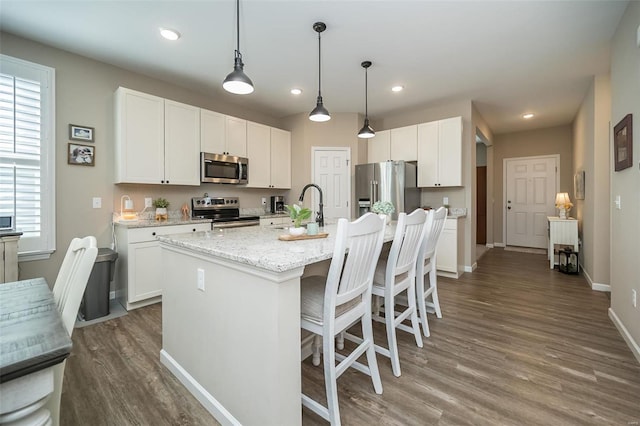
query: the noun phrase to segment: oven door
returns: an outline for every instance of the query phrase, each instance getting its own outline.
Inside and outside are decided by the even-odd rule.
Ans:
[[[240,157],[219,154],[201,153],[201,182],[208,183],[239,184],[246,184],[248,180],[248,159]]]

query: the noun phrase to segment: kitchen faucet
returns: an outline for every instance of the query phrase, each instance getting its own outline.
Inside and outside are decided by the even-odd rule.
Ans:
[[[306,185],[303,189],[299,199],[301,203],[304,199],[304,195],[306,190],[310,187],[314,187],[318,190],[320,198],[319,201],[319,209],[316,216],[316,221],[319,227],[324,227],[323,201],[323,194],[321,188],[317,185],[312,183]]]

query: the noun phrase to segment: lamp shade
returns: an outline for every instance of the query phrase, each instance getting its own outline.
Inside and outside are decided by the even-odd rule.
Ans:
[[[375,132],[369,124],[369,121],[367,117],[364,122],[364,124],[362,128],[358,133],[358,137],[361,138],[372,138],[375,136]]]
[[[328,111],[323,104],[322,96],[317,96],[317,104],[310,114],[309,119],[316,122],[324,122],[330,120],[330,115]]]
[[[568,193],[564,192],[565,193],[557,193],[555,202],[556,206],[562,206],[564,209],[564,206],[570,203],[570,199]]]
[[[251,94],[254,90],[253,84],[249,77],[244,73],[243,69],[244,65],[242,61],[241,57],[236,57],[235,60],[234,69],[225,79],[223,83],[223,88],[230,93],[239,94]]]

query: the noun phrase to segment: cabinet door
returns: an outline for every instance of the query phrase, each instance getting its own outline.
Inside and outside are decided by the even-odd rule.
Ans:
[[[116,101],[115,120],[116,127],[115,156],[115,183],[124,183],[161,184],[164,178],[164,99],[154,96],[124,88],[118,88],[115,97]]]
[[[457,231],[450,229],[443,229],[439,239],[436,251],[436,266],[437,270],[455,273],[457,272]]]
[[[271,164],[270,160],[271,152],[270,143],[271,145],[271,136],[270,127],[252,122],[247,122],[247,156],[249,160],[248,173],[248,187],[259,188],[266,188],[270,187]]]
[[[168,100],[165,100],[165,183],[175,185],[200,185],[199,166],[200,138],[200,109],[196,107]]]
[[[225,130],[226,116],[216,112],[205,110],[201,110],[201,140],[200,151],[203,152],[220,154],[226,151],[226,137]]]
[[[131,303],[158,296],[162,294],[161,284],[162,280],[160,263],[161,259],[161,250],[158,240],[149,242],[130,244],[128,248],[128,271],[129,279],[128,302]]]
[[[439,151],[438,138],[439,130],[438,121],[419,124],[417,129],[418,139],[418,187],[434,187],[438,186],[438,161]]]
[[[439,121],[439,182],[440,186],[462,186],[462,117],[454,117]]]
[[[228,116],[226,116],[226,152],[231,155],[243,157],[247,157],[247,124],[246,120]]]
[[[390,142],[390,155],[392,160],[417,161],[417,125],[408,126],[399,128],[391,129]]]
[[[390,130],[376,132],[375,136],[367,141],[368,153],[367,160],[368,158],[368,163],[375,163],[380,162],[387,161],[391,159],[390,145],[390,139],[391,135]]]
[[[291,136],[290,132],[275,128],[271,128],[271,188],[291,189]]]

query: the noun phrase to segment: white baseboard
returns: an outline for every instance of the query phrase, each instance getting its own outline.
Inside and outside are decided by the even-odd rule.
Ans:
[[[492,243],[487,243],[486,246],[488,248],[494,248],[494,244]]]
[[[608,284],[597,283],[593,282],[593,281],[587,271],[580,264],[581,270],[581,271],[583,275],[589,284],[592,290],[596,291],[611,292],[611,286]]]
[[[110,291],[109,296],[110,301],[111,299],[115,299],[116,297],[116,292],[114,291]]]
[[[464,271],[469,273],[475,271],[473,270],[477,269],[477,262],[475,262],[470,266],[464,266]]]
[[[163,349],[160,353],[161,361],[171,372],[203,406],[206,410],[212,414],[215,419],[224,425],[242,426],[240,422],[218,401],[209,393],[185,370]]]
[[[506,247],[506,244],[505,243],[495,242],[494,245],[496,247],[502,247],[502,248]]]
[[[609,317],[612,321],[631,350],[638,362],[640,363],[640,347],[637,342],[635,342],[633,338],[615,313],[612,308],[608,308]]]

